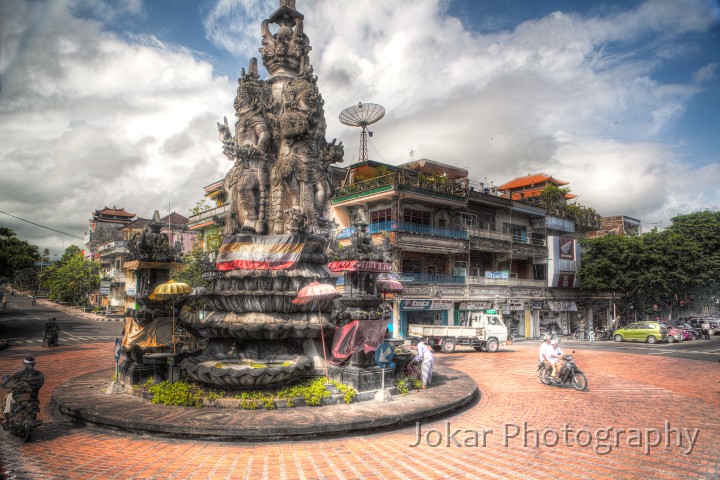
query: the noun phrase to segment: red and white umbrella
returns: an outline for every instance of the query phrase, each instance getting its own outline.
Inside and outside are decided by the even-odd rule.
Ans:
[[[303,305],[315,301],[331,300],[340,295],[339,293],[333,285],[322,283],[315,281],[300,290],[296,298],[292,300],[293,304]]]
[[[327,300],[332,300],[340,295],[333,285],[322,283],[315,281],[300,290],[296,298],[292,300],[293,304],[303,305],[314,301],[318,301],[318,308],[321,338],[325,365],[326,383],[329,383],[329,376],[328,372],[326,348],[325,344],[320,301]]]

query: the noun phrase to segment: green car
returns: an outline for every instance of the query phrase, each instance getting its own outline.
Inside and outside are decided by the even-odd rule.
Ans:
[[[667,338],[667,328],[658,322],[654,321],[632,323],[621,328],[617,329],[613,332],[613,338],[616,342],[629,341],[641,341],[653,344],[659,341],[665,341]]]

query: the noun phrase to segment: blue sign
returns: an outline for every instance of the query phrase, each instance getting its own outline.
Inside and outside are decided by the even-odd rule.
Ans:
[[[377,348],[375,352],[375,361],[378,366],[382,368],[386,368],[391,366],[394,356],[394,350],[393,346],[389,343],[383,341]]]
[[[115,347],[114,349],[115,359],[116,364],[119,360],[122,352],[121,347],[121,341],[119,338],[115,338]]]

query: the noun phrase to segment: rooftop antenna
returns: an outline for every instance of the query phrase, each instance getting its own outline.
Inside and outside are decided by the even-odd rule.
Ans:
[[[380,105],[372,103],[366,103],[358,102],[358,104],[349,107],[345,109],[340,113],[339,118],[340,122],[349,126],[356,127],[361,127],[361,136],[359,162],[363,162],[368,159],[367,146],[367,137],[372,136],[372,132],[368,132],[367,127],[381,119],[385,113],[385,109]]]

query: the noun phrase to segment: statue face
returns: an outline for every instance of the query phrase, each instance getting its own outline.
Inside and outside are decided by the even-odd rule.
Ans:
[[[238,91],[238,112],[243,113],[248,111],[252,109],[254,105],[254,97],[251,93],[247,88],[240,87]]]
[[[318,101],[318,97],[315,92],[309,89],[301,91],[298,96],[298,100],[297,104],[299,110],[304,111],[311,111],[317,108]]]

